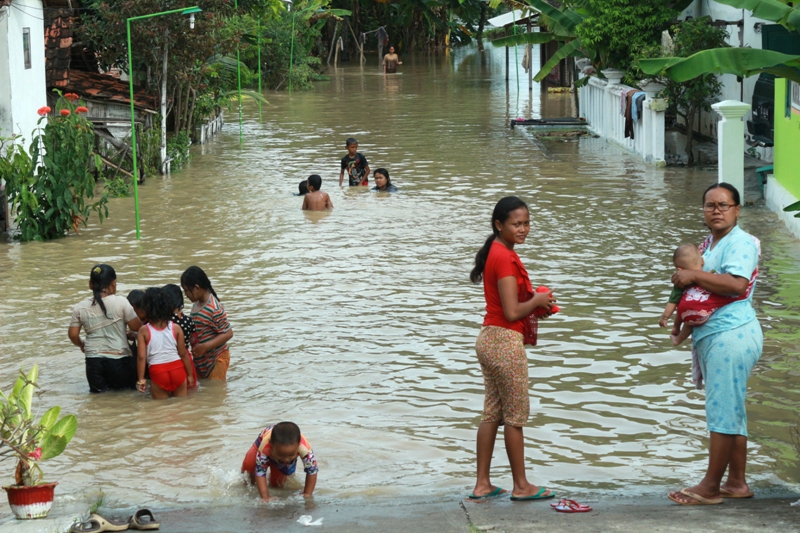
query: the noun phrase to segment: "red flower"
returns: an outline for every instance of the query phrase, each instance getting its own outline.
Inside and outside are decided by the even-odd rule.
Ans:
[[[42,451],[41,447],[35,449],[35,451],[28,455],[28,457],[34,460],[40,460],[42,455]]]
[[[71,101],[75,101],[79,99],[79,97],[77,94],[73,93],[66,93],[65,95],[64,93],[64,98]]]
[[[62,109],[60,112],[61,115],[65,117],[69,115],[70,115],[70,111],[67,109]]]
[[[51,108],[48,106],[42,106],[44,107],[39,108],[37,112],[40,116],[44,116],[50,113],[51,112]]]
[[[78,106],[75,111],[77,112],[75,113],[88,113],[88,108],[84,106]]]

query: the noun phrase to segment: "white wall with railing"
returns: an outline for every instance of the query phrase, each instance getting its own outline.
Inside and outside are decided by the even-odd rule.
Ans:
[[[665,165],[665,112],[667,105],[665,100],[655,98],[656,94],[665,87],[661,84],[650,82],[641,88],[646,94],[642,107],[642,115],[633,125],[633,138],[625,137],[625,118],[621,111],[621,96],[624,92],[635,88],[620,84],[623,72],[612,70],[604,70],[605,80],[592,75],[587,84],[580,88],[579,99],[579,116],[586,119],[592,132],[641,155],[645,162],[656,164],[660,166]]]

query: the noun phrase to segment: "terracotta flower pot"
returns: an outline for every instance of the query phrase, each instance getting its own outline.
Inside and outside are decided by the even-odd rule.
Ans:
[[[54,492],[57,482],[28,486],[23,486],[15,485],[2,487],[7,493],[9,504],[16,518],[21,519],[33,519],[46,517],[52,505],[54,498]]]

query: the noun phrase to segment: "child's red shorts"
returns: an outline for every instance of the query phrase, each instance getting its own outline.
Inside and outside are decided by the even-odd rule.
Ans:
[[[157,385],[164,390],[168,392],[173,392],[183,385],[187,379],[187,375],[184,367],[183,360],[179,360],[168,363],[152,365],[149,368],[151,382]]]

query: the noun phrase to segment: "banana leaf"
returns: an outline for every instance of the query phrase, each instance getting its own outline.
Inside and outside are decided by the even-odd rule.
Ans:
[[[800,10],[790,6],[779,0],[717,0],[718,3],[728,5],[740,9],[745,9],[751,11],[754,17],[756,17],[781,24],[791,30],[796,30],[800,29]]]
[[[574,28],[583,21],[584,17],[578,13],[570,9],[562,11],[543,0],[524,0],[537,11],[543,14],[550,19],[556,22],[565,29],[574,31]]]
[[[523,45],[528,44],[541,44],[550,42],[554,40],[558,40],[556,36],[551,33],[543,32],[532,32],[508,36],[491,41],[494,47]]]
[[[533,77],[534,81],[539,82],[544,80],[553,68],[555,68],[561,60],[571,56],[584,56],[583,52],[579,51],[582,44],[580,39],[576,39],[565,44],[557,50],[555,54],[543,65],[538,73]]]
[[[671,58],[641,59],[638,64],[644,73],[651,75],[664,75],[677,82],[683,82],[707,74],[734,74],[738,76],[746,77],[758,74],[762,72],[768,72],[780,77],[784,77],[800,83],[800,56],[785,54],[773,51],[747,48],[722,48],[701,51],[687,58]]]

